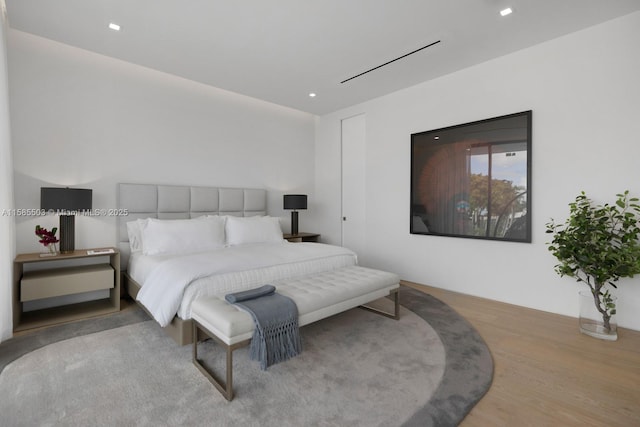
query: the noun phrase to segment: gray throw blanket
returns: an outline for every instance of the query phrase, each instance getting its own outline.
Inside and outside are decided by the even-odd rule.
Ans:
[[[252,315],[255,325],[254,331],[250,347],[250,359],[260,361],[261,370],[266,370],[268,366],[287,360],[301,353],[302,347],[299,331],[297,306],[293,300],[280,294],[275,293],[275,287],[271,285],[265,285],[256,289],[225,295],[227,302],[240,306]]]

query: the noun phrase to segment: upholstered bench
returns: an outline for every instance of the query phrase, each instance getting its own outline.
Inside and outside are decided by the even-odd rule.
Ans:
[[[395,319],[399,319],[399,277],[395,274],[358,266],[351,266],[322,273],[271,282],[276,288],[276,292],[292,299],[298,307],[299,327],[358,306]],[[254,328],[253,320],[250,314],[225,301],[224,296],[200,298],[192,303],[193,337],[193,362],[198,368],[228,400],[233,400],[232,375],[232,355],[234,350],[250,343]],[[209,336],[226,348],[226,381],[221,380],[198,359],[198,341]],[[391,313],[363,305],[389,295],[394,296],[394,311]]]

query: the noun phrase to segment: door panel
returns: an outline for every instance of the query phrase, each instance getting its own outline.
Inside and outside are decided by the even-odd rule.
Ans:
[[[342,120],[342,136],[341,147],[342,169],[342,246],[346,247],[360,253],[364,250],[366,242],[365,228],[366,208],[366,174],[365,149],[366,145],[365,130],[365,115],[363,114]]]

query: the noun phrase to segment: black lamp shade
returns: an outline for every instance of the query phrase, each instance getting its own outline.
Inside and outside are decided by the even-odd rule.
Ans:
[[[69,253],[75,251],[75,213],[92,209],[92,189],[80,189],[49,187],[41,187],[41,209],[47,211],[54,211],[60,214],[60,251],[63,253]]]
[[[307,209],[307,195],[295,194],[288,195],[284,195],[284,210],[303,210]]]
[[[92,189],[63,188],[47,187],[41,187],[41,209],[47,211],[52,210],[64,213],[63,211],[83,211],[92,209]]]

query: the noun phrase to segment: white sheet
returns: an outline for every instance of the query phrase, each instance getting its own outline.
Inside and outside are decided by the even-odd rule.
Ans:
[[[142,285],[146,281],[146,277],[161,263],[168,259],[175,258],[175,255],[149,256],[143,255],[141,251],[137,252],[131,253],[127,269],[128,275],[139,284]]]
[[[343,247],[316,243],[258,243],[229,247],[213,251],[163,259],[146,260],[142,257],[132,258],[131,262],[141,264],[146,271],[146,277],[138,294],[137,299],[152,315],[161,326],[167,326],[176,314],[185,319],[190,318],[191,302],[200,296],[219,295],[246,289],[278,279],[299,276],[357,264],[356,254]],[[133,269],[140,271],[134,264]]]

